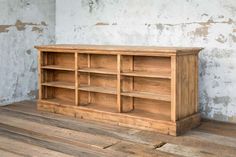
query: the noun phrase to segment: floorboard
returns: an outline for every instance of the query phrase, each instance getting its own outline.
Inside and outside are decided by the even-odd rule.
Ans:
[[[181,136],[177,137],[170,136],[156,133],[156,132],[145,131],[103,123],[96,122],[87,120],[83,120],[50,113],[37,111],[35,101],[24,101],[6,106],[0,108],[0,156],[8,157],[9,156],[15,157],[24,156],[78,156],[83,156],[87,157],[92,156],[146,156],[164,156],[168,157],[179,156],[191,156],[196,157],[201,156],[205,157],[218,156],[222,156],[235,157],[236,151],[236,124],[231,124],[206,120],[203,121],[201,126]]]

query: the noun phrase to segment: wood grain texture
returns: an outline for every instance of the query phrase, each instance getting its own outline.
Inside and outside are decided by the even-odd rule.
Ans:
[[[236,153],[235,137],[234,136],[236,125],[212,121],[203,121],[201,126],[197,129],[192,130],[182,136],[174,137],[154,132],[146,131],[114,125],[81,119],[77,119],[61,115],[54,114],[46,112],[41,112],[36,109],[36,103],[31,101],[24,101],[0,108],[0,113],[2,121],[0,121],[0,139],[4,138],[2,145],[0,147],[0,155],[3,156],[5,155],[16,156],[84,156],[88,157],[93,156],[106,156],[110,157],[117,156],[162,156],[166,157],[181,156],[221,156],[234,157]],[[94,146],[96,141],[89,140],[91,136],[94,140],[100,137],[104,137],[104,143],[108,139],[112,139],[120,142],[107,146],[104,148]],[[87,139],[82,138],[78,140],[76,135],[86,135]],[[53,128],[46,130],[43,130],[47,128]],[[66,132],[62,132],[62,130],[67,130]],[[76,134],[75,139],[72,136]],[[4,122],[7,117],[8,121]]]
[[[15,140],[32,145],[34,145],[55,151],[75,156],[80,156],[84,154],[84,156],[95,156],[93,155],[102,156],[141,156],[142,153],[148,156],[186,156],[186,152],[192,152],[187,150],[194,150],[192,154],[200,153],[202,155],[226,156],[230,157],[234,157],[236,153],[235,137],[231,136],[235,133],[234,129],[236,128],[235,124],[230,124],[212,121],[203,121],[201,126],[204,126],[205,130],[194,129],[193,131],[190,131],[182,136],[174,137],[154,132],[146,131],[114,125],[107,123],[103,123],[72,118],[61,115],[37,111],[35,102],[26,101],[0,108],[0,115],[9,116],[14,118],[28,121],[33,122],[47,126],[53,126],[57,128],[62,128],[72,130],[78,132],[83,132],[95,135],[101,135],[113,138],[122,141],[104,149],[92,147],[87,144],[74,139],[70,144],[67,140],[59,140],[52,137],[54,136],[45,136],[46,130],[40,135],[32,132],[32,130],[27,131],[19,128],[8,126],[12,124],[9,123],[5,125],[0,122],[0,136],[2,136]],[[172,144],[179,149],[175,149],[179,152],[171,151],[171,149],[165,149],[165,151],[157,150],[167,145]],[[215,126],[214,130],[210,129]],[[185,150],[187,151],[179,151],[177,150]],[[75,145],[73,142],[77,141]],[[225,133],[224,135],[219,132]]]
[[[193,47],[165,47],[147,46],[124,46],[106,45],[88,45],[62,44],[58,44],[56,45],[49,45],[39,46],[35,46],[35,48],[40,49],[45,49],[50,50],[51,48],[53,52],[53,49],[56,49],[62,51],[66,50],[67,51],[76,50],[85,51],[83,52],[90,51],[108,51],[115,52],[113,51],[136,52],[155,52],[158,54],[159,52],[163,54],[163,52],[166,54],[170,55],[171,54],[187,54],[191,52],[192,53],[197,53],[203,48]]]
[[[47,46],[37,46],[42,56],[39,56],[39,62],[40,78],[43,78],[40,82],[41,95],[38,104],[38,109],[81,118],[108,122],[160,132],[176,136],[190,129],[199,125],[200,121],[198,111],[198,52],[202,49],[196,48],[164,47],[146,47],[124,46],[109,46],[87,45],[49,45]]]

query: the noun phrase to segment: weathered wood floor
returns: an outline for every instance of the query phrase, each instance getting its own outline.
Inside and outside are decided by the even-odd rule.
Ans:
[[[120,157],[127,156],[165,156],[169,157],[173,156],[210,157],[220,156],[225,157],[236,157],[236,125],[209,121],[204,121],[200,127],[191,131],[180,137],[173,137],[152,132],[144,131],[106,124],[77,119],[54,114],[37,111],[35,102],[29,101],[25,101],[0,108],[0,157],[37,156],[41,157],[46,156],[56,156],[60,157],[75,156],[86,156],[84,157],[97,156]]]

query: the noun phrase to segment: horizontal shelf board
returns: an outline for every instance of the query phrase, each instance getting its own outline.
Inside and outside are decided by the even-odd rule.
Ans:
[[[75,83],[67,82],[58,81],[54,81],[52,82],[46,82],[41,84],[44,86],[56,87],[70,89],[75,89]]]
[[[40,101],[48,103],[51,103],[59,105],[71,105],[71,106],[75,105],[75,102],[73,101],[64,100],[57,98],[46,98],[48,99],[44,99],[40,100]]]
[[[115,88],[108,88],[95,86],[81,85],[79,88],[79,90],[83,91],[94,92],[100,93],[111,94],[116,94],[117,93]]]
[[[139,71],[134,71],[130,72],[122,72],[121,75],[126,76],[132,76],[143,77],[158,78],[162,78],[171,79],[171,75],[170,74],[162,73],[159,74],[155,72],[151,72]]]
[[[171,117],[169,116],[156,113],[153,113],[141,110],[134,109],[134,110],[129,112],[125,112],[125,114],[127,114],[129,116],[136,117],[140,117],[152,119],[159,120],[167,121],[171,121]]]
[[[135,97],[140,98],[151,99],[156,100],[167,101],[171,101],[171,96],[169,95],[153,94],[155,93],[141,92],[133,91],[131,92],[122,92],[121,95],[124,96]]]
[[[83,68],[78,70],[79,72],[94,73],[103,74],[107,74],[116,75],[117,74],[116,70],[101,68]]]
[[[74,71],[76,70],[72,68],[59,65],[46,65],[48,66],[43,66],[40,68],[45,69],[59,70],[70,71]]]
[[[116,108],[114,107],[109,107],[95,104],[91,103],[87,104],[80,104],[79,107],[83,109],[85,109],[97,111],[101,111],[110,112],[117,113]]]

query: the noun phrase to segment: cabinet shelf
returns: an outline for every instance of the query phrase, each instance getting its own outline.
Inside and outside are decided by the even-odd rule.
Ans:
[[[79,108],[80,107],[82,109],[86,110],[86,109],[90,110],[99,111],[110,112],[117,113],[116,108],[112,107],[114,108],[110,107],[104,106],[91,103],[87,103],[89,104],[80,104]]]
[[[180,48],[174,47],[170,48],[146,47],[112,46],[78,45],[50,45],[48,46],[38,46],[39,53],[38,57],[39,89],[39,94],[38,109],[71,116],[104,122],[109,122],[130,127],[154,131],[171,135],[177,135],[198,125],[200,121],[200,115],[198,112],[198,53],[201,49],[197,48]]]
[[[47,66],[43,66],[40,68],[45,69],[57,70],[70,71],[74,71],[76,70],[72,68],[59,65],[45,65]]]
[[[117,94],[116,89],[114,88],[108,88],[95,86],[81,85],[79,88],[79,90],[83,91],[94,92],[100,93],[111,94]]]
[[[53,82],[48,82],[42,83],[43,86],[47,86],[54,87],[62,88],[71,89],[75,89],[75,83],[70,82],[56,81],[51,81]]]
[[[131,71],[129,72],[121,72],[121,75],[126,76],[132,76],[141,77],[156,78],[171,79],[171,75],[167,73],[158,73],[154,72],[138,71]]]
[[[151,119],[166,121],[168,122],[168,121],[170,122],[171,121],[171,117],[169,116],[155,113],[147,112],[142,110],[136,109],[135,110],[128,112],[126,112],[127,116],[135,117],[139,117]]]
[[[156,100],[169,101],[171,101],[171,96],[169,95],[164,95],[151,93],[145,92],[131,91],[133,92],[122,92],[121,95],[124,96],[134,97],[141,98]]]
[[[60,105],[64,105],[62,104],[67,105],[71,105],[69,106],[75,105],[75,103],[72,99],[72,101],[67,100],[63,100],[59,98],[45,98],[41,100],[42,102],[55,104]]]
[[[99,68],[83,68],[78,70],[79,72],[90,73],[104,74],[115,75],[117,74],[116,70],[111,69]]]

